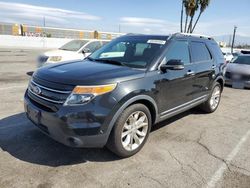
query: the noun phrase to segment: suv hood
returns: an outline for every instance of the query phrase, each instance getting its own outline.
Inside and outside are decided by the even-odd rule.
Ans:
[[[250,65],[239,64],[233,63],[229,63],[227,66],[226,71],[234,73],[242,74],[246,75],[250,75]]]
[[[99,85],[125,81],[128,80],[142,78],[145,74],[145,70],[133,69],[129,67],[115,65],[98,62],[94,62],[86,60],[84,61],[73,62],[67,63],[60,63],[53,65],[47,66],[39,69],[35,72],[33,76],[46,81],[60,83],[70,85],[95,85],[99,84]]]

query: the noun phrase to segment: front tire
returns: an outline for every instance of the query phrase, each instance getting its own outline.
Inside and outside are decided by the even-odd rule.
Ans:
[[[221,85],[217,82],[213,85],[212,90],[212,91],[208,99],[205,103],[201,105],[201,109],[206,112],[209,113],[213,113],[218,108],[221,98],[222,89]]]
[[[151,115],[149,110],[145,105],[141,104],[134,104],[125,109],[117,120],[111,133],[107,144],[108,149],[115,153],[117,155],[121,157],[129,157],[140,151],[143,146],[145,143],[149,135],[151,128],[152,121],[151,119]]]

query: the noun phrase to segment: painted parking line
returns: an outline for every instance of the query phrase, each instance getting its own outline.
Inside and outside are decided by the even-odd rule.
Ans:
[[[250,130],[247,131],[247,132],[241,139],[231,152],[227,157],[225,160],[228,163],[226,164],[230,164],[232,160],[233,160],[240,150],[243,145],[246,141],[250,135]],[[220,180],[227,169],[227,166],[224,162],[220,167],[214,174],[211,178],[209,182],[207,184],[207,188],[214,188],[219,180]]]

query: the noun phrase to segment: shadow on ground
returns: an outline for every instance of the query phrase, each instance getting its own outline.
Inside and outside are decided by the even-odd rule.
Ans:
[[[72,165],[82,163],[89,161],[101,162],[119,160],[119,158],[105,148],[97,149],[71,148],[57,142],[45,135],[36,128],[26,117],[25,113],[20,113],[0,120],[0,148],[16,158],[20,160],[36,164],[56,167],[57,166],[68,165]],[[178,119],[182,118],[192,113],[192,114],[199,113],[195,110],[191,110],[181,114],[162,122],[157,124],[153,127],[152,131],[156,131],[172,123]]]
[[[118,160],[119,158],[110,152],[105,148],[101,149],[87,149],[71,148],[57,142],[45,135],[36,128],[26,117],[24,113],[20,113],[0,120],[0,148],[20,160],[32,163],[49,166],[73,165],[74,164],[83,163],[89,161],[94,161],[98,162]]]

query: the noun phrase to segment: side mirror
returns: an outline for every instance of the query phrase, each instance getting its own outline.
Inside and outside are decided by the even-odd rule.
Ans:
[[[87,53],[91,53],[90,49],[88,48],[83,48],[82,51],[83,54]]]
[[[30,72],[26,72],[26,73],[28,76],[32,76],[34,72],[35,71],[28,71]]]
[[[181,60],[173,59],[171,60],[169,60],[166,64],[162,64],[160,67],[160,69],[164,72],[166,72],[166,70],[183,70],[184,68],[184,64]]]

